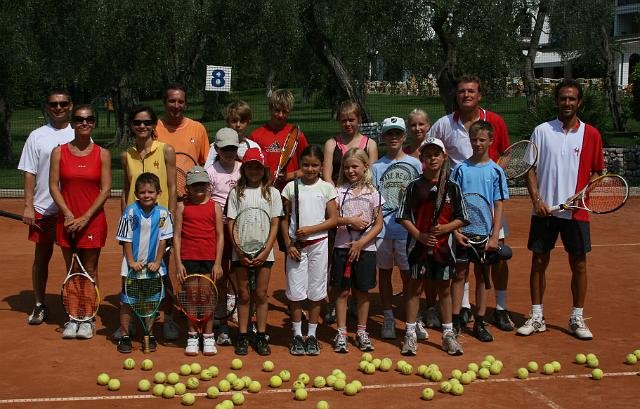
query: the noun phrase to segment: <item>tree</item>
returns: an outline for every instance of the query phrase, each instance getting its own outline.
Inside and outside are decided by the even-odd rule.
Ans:
[[[527,54],[524,56],[523,79],[525,94],[527,98],[527,108],[530,113],[535,111],[538,101],[538,89],[534,71],[534,64],[539,45],[540,39],[543,29],[545,20],[548,15],[551,0],[540,0],[537,7],[534,27],[532,29],[527,50]],[[530,6],[526,5],[523,11],[524,24],[530,24],[529,19],[527,17],[531,11]]]

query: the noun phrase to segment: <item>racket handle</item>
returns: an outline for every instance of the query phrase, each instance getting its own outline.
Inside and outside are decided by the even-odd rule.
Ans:
[[[490,289],[492,288],[491,284],[490,273],[490,266],[484,262],[483,262],[481,266],[482,267],[482,271],[485,289],[489,290]]]
[[[143,353],[148,354],[150,353],[150,344],[149,335],[144,335],[143,342]]]
[[[344,278],[350,278],[352,269],[352,262],[348,261],[345,267],[344,272],[343,274]]]
[[[560,210],[565,210],[565,209],[564,205],[560,204],[561,205],[556,205],[549,208],[549,211],[552,212]]]

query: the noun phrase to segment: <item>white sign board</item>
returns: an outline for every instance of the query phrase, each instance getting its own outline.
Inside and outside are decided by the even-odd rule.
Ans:
[[[206,69],[205,88],[206,91],[210,91],[231,92],[231,67],[225,66],[221,66],[207,65]]]

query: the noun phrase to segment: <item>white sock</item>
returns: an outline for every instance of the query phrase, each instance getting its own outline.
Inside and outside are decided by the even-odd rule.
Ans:
[[[294,334],[294,336],[302,336],[301,325],[302,327],[302,322],[300,321],[296,322],[292,322],[292,327]]]
[[[532,316],[541,318],[544,316],[543,311],[543,304],[539,304],[537,305],[532,305],[531,312],[532,310]]]
[[[469,283],[467,282],[466,281],[464,285],[464,289],[461,307],[470,309],[471,307],[469,299]]]
[[[507,291],[505,290],[497,290],[495,291],[496,303],[496,310],[506,310],[507,304],[506,305],[507,295]]]
[[[571,316],[572,318],[581,317],[583,316],[583,308],[573,307],[572,309]]]
[[[394,316],[393,311],[392,309],[386,309],[384,310],[383,311],[383,315],[384,319],[393,320],[394,320]]]
[[[316,323],[309,323],[308,326],[308,331],[307,335],[308,337],[311,336],[316,337],[316,331],[318,324]]]

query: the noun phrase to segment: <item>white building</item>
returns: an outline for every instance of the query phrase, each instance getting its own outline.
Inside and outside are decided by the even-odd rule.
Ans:
[[[624,88],[629,84],[631,74],[635,65],[640,62],[640,0],[614,0],[616,3],[614,26],[614,40],[619,52],[615,54],[617,69],[617,81],[619,85]]]

